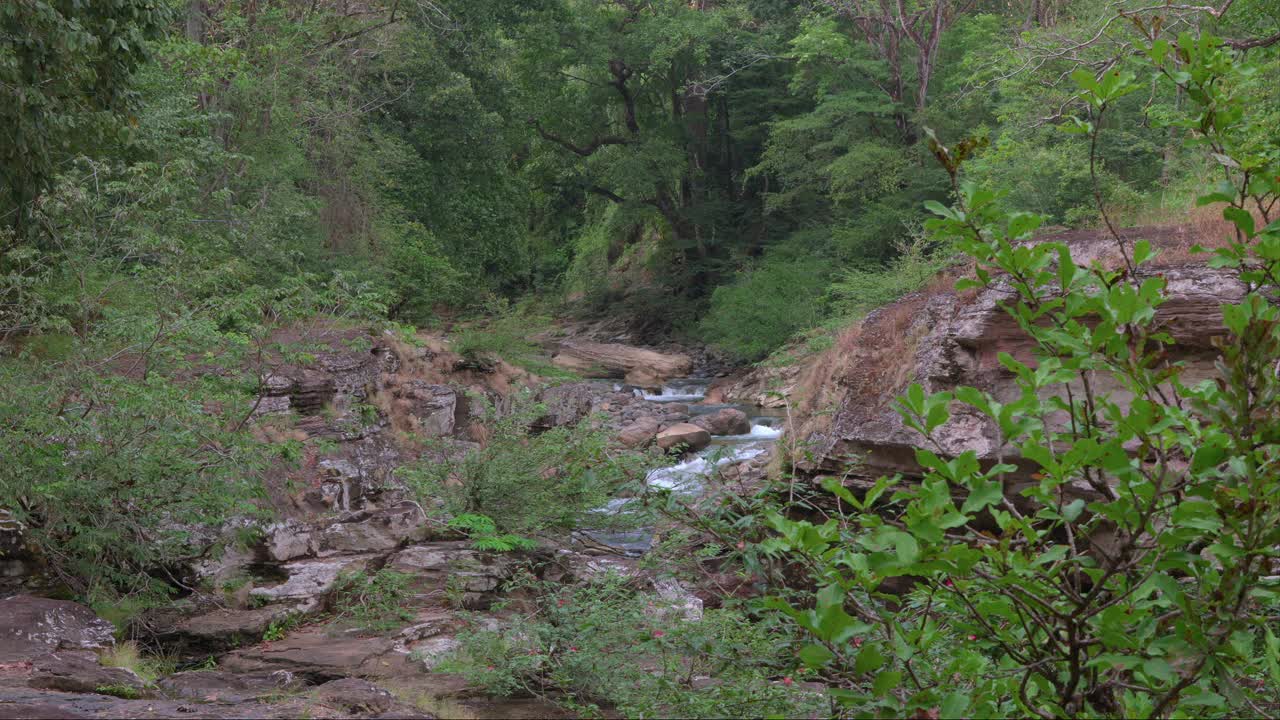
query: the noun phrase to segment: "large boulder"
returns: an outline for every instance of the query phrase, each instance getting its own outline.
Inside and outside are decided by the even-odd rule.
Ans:
[[[693,362],[687,355],[661,352],[620,344],[573,341],[563,343],[551,361],[558,366],[591,377],[623,377],[628,384],[649,387],[656,387],[666,380],[687,375],[692,370]]]
[[[132,699],[151,696],[154,692],[134,671],[125,668],[103,666],[92,652],[53,652],[32,661],[33,671],[27,685],[32,688],[54,690],[73,693],[97,693]]]
[[[18,595],[0,600],[0,663],[27,659],[53,652],[69,650],[101,651],[114,646],[114,626],[83,605],[73,602],[26,595]]]
[[[689,423],[678,423],[658,433],[656,440],[658,447],[664,450],[679,449],[690,451],[700,450],[708,446],[711,440],[711,435],[706,429]]]
[[[644,416],[619,430],[617,437],[619,443],[628,448],[638,448],[646,446],[654,440],[660,429],[660,422],[652,416]]]
[[[732,435],[742,435],[750,433],[751,429],[750,419],[744,412],[735,408],[725,408],[715,412],[697,416],[689,422],[703,428],[713,435],[727,436]]]

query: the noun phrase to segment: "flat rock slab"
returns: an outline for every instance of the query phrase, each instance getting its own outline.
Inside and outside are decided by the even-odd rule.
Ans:
[[[280,641],[236,650],[222,657],[219,662],[220,668],[237,673],[252,673],[284,670],[313,682],[321,682],[349,677],[384,677],[408,675],[420,672],[419,667],[410,660],[409,653],[401,649],[393,637],[360,637],[353,634],[342,634],[330,629],[316,628],[299,631]]]
[[[271,605],[259,608],[239,610],[233,609],[220,609],[181,620],[170,630],[165,633],[166,637],[197,646],[212,649],[227,649],[250,643],[258,642],[273,622],[280,621],[297,612],[292,606]]]
[[[607,343],[579,342],[564,342],[552,360],[554,365],[589,376],[608,377],[623,377],[628,384],[651,387],[659,385],[666,380],[687,375],[692,370],[693,362],[689,355],[666,353],[626,345]]]

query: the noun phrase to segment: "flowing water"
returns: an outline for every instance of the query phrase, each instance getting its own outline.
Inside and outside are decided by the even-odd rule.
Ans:
[[[657,402],[687,403],[691,416],[713,413],[726,408],[735,408],[744,412],[751,421],[751,432],[740,435],[713,436],[709,446],[673,465],[652,470],[646,475],[646,483],[649,487],[694,497],[704,490],[708,478],[717,467],[751,459],[767,452],[782,434],[783,418],[778,414],[767,414],[769,410],[752,405],[713,403],[703,403],[709,384],[709,380],[693,379],[677,379],[669,382],[657,392],[635,390],[636,394],[646,400]],[[629,555],[641,555],[650,548],[653,537],[652,526],[622,532],[584,531],[586,535],[596,543],[607,545]],[[615,498],[597,510],[599,514],[616,516],[628,514],[636,498]]]

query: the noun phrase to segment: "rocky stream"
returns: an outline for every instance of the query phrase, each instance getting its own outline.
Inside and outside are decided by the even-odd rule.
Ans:
[[[703,601],[695,590],[638,565],[658,531],[652,526],[611,532],[588,528],[530,551],[482,552],[429,516],[395,479],[395,468],[421,455],[396,441],[396,431],[438,438],[437,453],[465,453],[476,447],[479,430],[469,404],[476,394],[499,402],[515,388],[534,385],[535,378],[500,361],[477,369],[436,339],[414,347],[386,337],[345,329],[321,337],[328,350],[306,367],[279,363],[265,379],[257,411],[259,426],[295,437],[328,440],[328,452],[308,451],[298,468],[281,468],[269,490],[279,518],[248,544],[224,542],[241,527],[203,528],[210,549],[174,580],[184,589],[173,605],[135,619],[123,632],[147,651],[168,658],[175,673],[150,678],[108,660],[123,633],[83,604],[52,598],[40,579],[40,559],[22,551],[18,528],[6,536],[14,550],[0,557],[0,718],[87,717],[558,717],[565,711],[539,698],[487,698],[460,677],[437,669],[457,646],[461,612],[489,609],[518,571],[559,583],[580,583],[607,572],[622,573],[698,617]],[[688,357],[608,344],[579,343],[563,347],[556,363],[617,378],[566,383],[541,391],[544,427],[571,426],[591,416],[606,424],[619,446],[673,451],[668,464],[649,471],[646,484],[691,497],[702,493],[712,469],[738,477],[761,476],[782,426],[777,412],[752,405],[707,401],[714,378],[670,377],[695,371]],[[332,618],[332,594],[343,574],[387,568],[412,577],[405,622],[384,633],[355,629]],[[629,513],[636,498],[619,496],[598,510],[602,517]],[[572,350],[585,353],[589,361],[564,360]],[[372,423],[362,407],[379,407]]]

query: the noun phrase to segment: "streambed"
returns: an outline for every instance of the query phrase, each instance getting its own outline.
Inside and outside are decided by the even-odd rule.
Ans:
[[[738,435],[713,435],[711,444],[671,465],[650,470],[645,481],[648,487],[692,497],[700,495],[706,488],[706,483],[717,468],[749,460],[767,453],[776,443],[783,431],[783,416],[780,410],[762,408],[754,405],[704,402],[710,383],[708,379],[685,378],[669,381],[657,392],[634,390],[637,396],[650,402],[687,404],[690,416],[709,414],[728,408],[740,410],[750,419],[750,433]],[[654,535],[654,527],[641,527],[633,530],[609,531],[586,530],[582,532],[595,543],[607,546],[629,556],[641,556],[650,549]],[[602,515],[619,516],[630,513],[639,499],[632,497],[614,498],[596,511]]]

